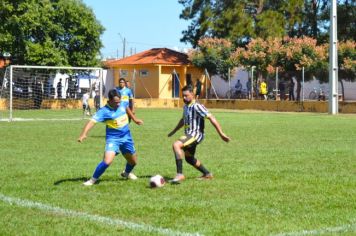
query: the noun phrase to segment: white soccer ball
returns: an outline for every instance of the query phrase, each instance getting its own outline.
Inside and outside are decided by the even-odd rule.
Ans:
[[[152,176],[150,179],[149,183],[151,188],[155,188],[164,186],[165,182],[165,179],[160,175],[154,175],[156,176]]]

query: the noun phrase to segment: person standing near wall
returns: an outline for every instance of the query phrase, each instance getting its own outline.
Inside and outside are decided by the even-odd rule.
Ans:
[[[265,79],[262,79],[261,83],[260,84],[260,94],[263,99],[263,100],[267,100],[267,85],[265,81]]]
[[[250,101],[252,97],[251,89],[252,87],[251,82],[251,78],[248,78],[247,82],[246,83],[247,93],[247,97]]]
[[[62,98],[62,80],[61,78],[57,84],[56,89],[57,87],[57,98],[60,99]]]
[[[195,99],[198,100],[200,96],[201,92],[202,83],[201,82],[199,79],[197,79],[196,84]]]
[[[294,88],[295,84],[293,80],[293,78],[291,78],[289,84],[289,101],[293,101],[295,100],[294,93]]]

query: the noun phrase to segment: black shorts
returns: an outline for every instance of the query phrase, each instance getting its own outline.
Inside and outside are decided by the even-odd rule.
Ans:
[[[189,153],[191,157],[195,155],[196,148],[198,144],[197,139],[194,137],[189,135],[185,135],[179,138],[179,139],[183,144],[183,150],[185,151],[186,157],[188,152]]]

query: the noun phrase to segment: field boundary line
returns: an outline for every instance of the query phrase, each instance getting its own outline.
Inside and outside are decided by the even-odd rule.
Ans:
[[[98,223],[106,224],[107,225],[120,226],[137,231],[141,231],[153,233],[158,233],[163,235],[174,236],[203,236],[199,233],[191,233],[176,231],[168,228],[164,228],[152,226],[147,224],[141,224],[103,216],[81,212],[49,205],[24,199],[21,199],[7,196],[0,193],[0,200],[11,205],[15,205],[27,208],[37,209],[45,212],[52,213],[64,216],[79,218],[89,220]]]
[[[354,222],[356,220],[353,220],[353,221],[351,224],[347,224],[333,227],[329,227],[311,230],[304,230],[297,232],[288,232],[276,234],[272,235],[274,236],[298,236],[315,235],[319,235],[333,233],[356,232],[356,223]]]
[[[86,118],[13,118],[12,121],[15,122],[21,122],[38,121],[72,121],[89,120]],[[8,119],[0,119],[0,121],[7,122],[11,121]]]

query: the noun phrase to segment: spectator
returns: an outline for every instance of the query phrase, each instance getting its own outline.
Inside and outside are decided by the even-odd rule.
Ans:
[[[197,79],[196,84],[195,99],[198,100],[200,96],[201,92],[202,83],[201,82],[199,79]]]
[[[294,84],[293,78],[291,78],[289,84],[289,99],[290,101],[294,101],[295,100],[294,93],[294,88],[295,82]]]
[[[246,83],[247,93],[247,95],[249,100],[251,100],[252,96],[251,89],[252,88],[251,84],[251,80],[249,77]]]
[[[267,85],[265,81],[265,79],[262,79],[261,83],[260,84],[260,91],[259,89],[261,97],[262,98],[264,99],[262,100],[267,100]]]
[[[237,82],[235,86],[236,92],[237,99],[238,98],[242,97],[241,96],[242,90],[242,85],[240,81],[241,80],[237,80]]]
[[[286,94],[285,87],[285,83],[283,79],[284,78],[282,78],[279,83],[280,96],[280,100],[285,100],[285,92]]]
[[[301,82],[297,80],[297,86],[296,90],[297,96],[296,100],[299,101],[300,101],[301,86]],[[294,92],[293,95],[294,97]]]
[[[34,100],[34,105],[35,109],[40,109],[41,107],[42,102],[43,98],[42,83],[39,81],[38,81],[34,83],[33,90],[34,98],[33,96]]]
[[[84,93],[82,98],[83,110],[83,116],[87,115],[90,116],[91,116],[91,111],[89,103],[89,96],[90,98],[89,92],[85,92],[87,93]]]
[[[57,84],[56,89],[57,87],[57,98],[60,99],[62,98],[62,79],[60,79],[60,80]]]

